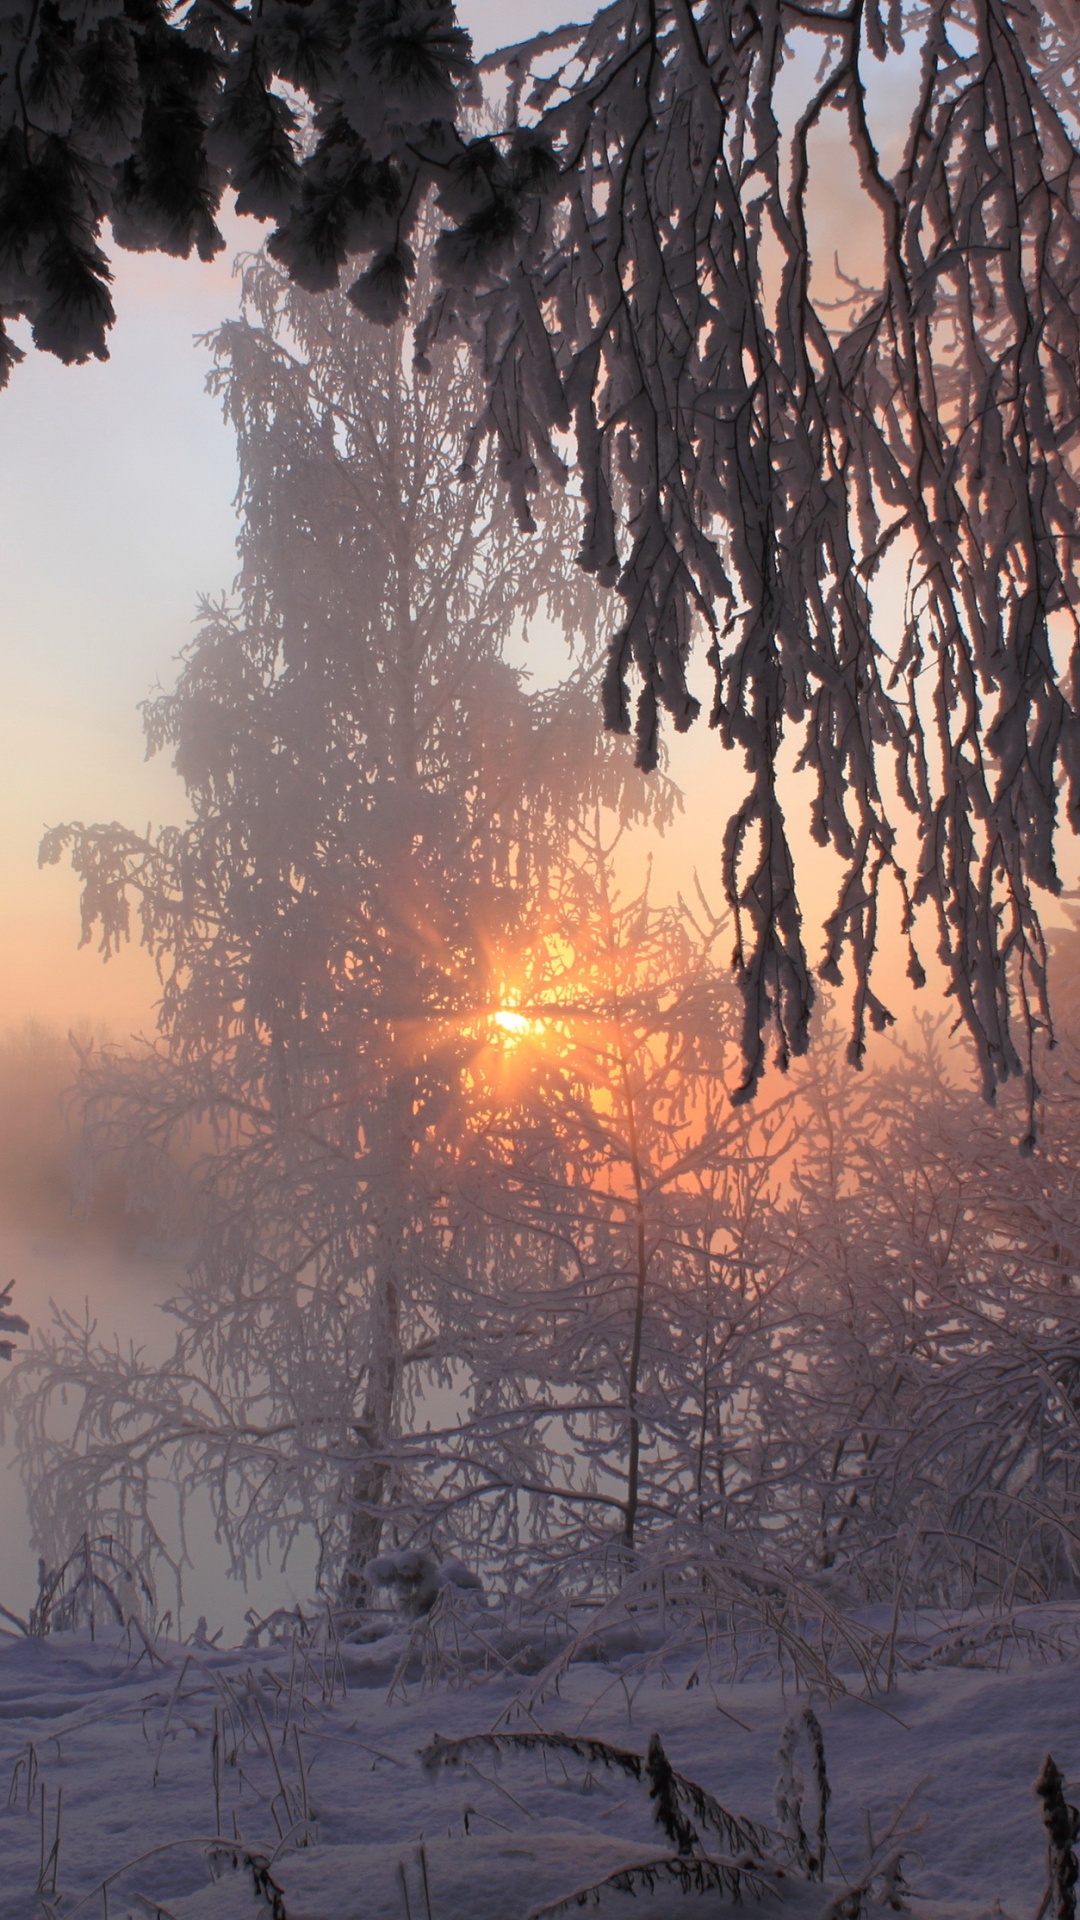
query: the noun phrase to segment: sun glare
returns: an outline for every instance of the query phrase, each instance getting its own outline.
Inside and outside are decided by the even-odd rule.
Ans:
[[[503,1051],[514,1050],[527,1039],[539,1035],[543,1030],[543,1023],[527,1015],[513,1005],[498,1007],[492,1016],[493,1040]]]
[[[514,1008],[499,1008],[494,1015],[494,1024],[508,1036],[520,1038],[530,1031],[535,1023]]]

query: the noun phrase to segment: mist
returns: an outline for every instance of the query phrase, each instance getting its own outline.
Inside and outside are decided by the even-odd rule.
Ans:
[[[62,630],[50,674],[76,673],[79,595],[110,571],[130,603],[110,648],[105,597],[87,627],[113,678],[90,695],[74,677],[19,747],[7,912],[18,925],[0,1056],[0,1706],[12,1875],[0,1920],[118,1913],[198,1920],[355,1920],[537,1920],[593,1901],[607,1920],[637,1893],[656,1920],[768,1901],[794,1920],[865,1920],[915,1899],[931,1920],[1075,1911],[1075,1681],[1080,1660],[1080,932],[1074,836],[1047,769],[1070,745],[1065,538],[1039,536],[1047,630],[1009,688],[1043,688],[1022,751],[979,676],[1032,614],[1025,541],[963,461],[997,402],[962,387],[1008,332],[1003,241],[941,250],[914,314],[946,397],[918,403],[962,475],[931,528],[890,514],[912,480],[895,341],[845,414],[835,368],[861,356],[891,210],[874,169],[899,180],[929,67],[902,9],[873,10],[875,75],[859,121],[801,14],[775,75],[776,137],[787,157],[744,214],[757,334],[718,269],[733,221],[712,207],[712,265],[664,278],[691,226],[658,215],[654,253],[640,239],[671,162],[650,151],[612,276],[585,267],[617,203],[613,157],[645,90],[605,48],[618,13],[521,54],[503,105],[495,81],[427,195],[400,193],[397,121],[375,157],[326,112],[305,131],[304,190],[230,277],[211,267],[183,320],[198,332],[201,533],[179,486],[152,564],[150,492],[185,471],[180,428],[140,451],[142,479],[94,510],[133,547],[104,563],[87,534],[62,573],[27,548],[11,605]],[[262,193],[294,111],[252,58],[243,103],[212,129],[212,167],[231,169],[263,102]],[[515,115],[565,112],[591,173],[577,200],[546,200],[571,174]],[[450,18],[421,8],[428,93],[462,55]],[[674,452],[652,379],[676,358]],[[691,280],[712,304],[681,337],[673,316]],[[758,525],[754,436],[775,431]],[[876,406],[892,466],[858,451]],[[471,19],[502,38],[506,11],[477,3]],[[151,253],[129,283],[164,300]],[[1019,785],[988,799],[994,754]],[[799,483],[807,433],[830,449]],[[561,26],[538,4],[514,29]],[[798,202],[798,145],[814,189]]]
[[[30,1019],[0,1034],[0,1276],[15,1283],[13,1303],[30,1323],[32,1337],[51,1327],[57,1315],[97,1326],[106,1338],[120,1338],[148,1355],[162,1356],[171,1344],[165,1306],[184,1280],[191,1223],[174,1209],[168,1219],[130,1191],[122,1168],[88,1160],[76,1096],[80,1058],[108,1041],[107,1031],[67,1031]],[[232,1639],[243,1632],[243,1615],[252,1600],[290,1604],[306,1587],[304,1581],[279,1580],[249,1595],[228,1583],[226,1560],[215,1544],[209,1514],[195,1517],[192,1533],[195,1564],[189,1574],[190,1618],[204,1611],[226,1625]],[[9,1425],[0,1448],[0,1527],[4,1541],[2,1601],[25,1616],[37,1590],[38,1546],[31,1540],[24,1489]]]

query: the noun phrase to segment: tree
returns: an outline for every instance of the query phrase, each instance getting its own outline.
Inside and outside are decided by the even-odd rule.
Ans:
[[[803,1050],[813,994],[796,911],[794,867],[778,779],[782,742],[793,734],[817,787],[811,829],[846,865],[821,967],[835,981],[846,955],[858,983],[852,1048],[891,1017],[869,987],[883,891],[892,878],[908,933],[915,907],[932,904],[950,986],[979,1049],[985,1086],[1027,1064],[1031,1014],[1045,1018],[1045,962],[1030,886],[1058,890],[1053,851],[1060,771],[1077,821],[1075,694],[1059,678],[1051,620],[1061,614],[1063,643],[1074,637],[1078,284],[1076,40],[1069,10],[938,0],[932,6],[620,6],[511,60],[511,113],[565,156],[557,192],[562,214],[523,235],[514,268],[450,303],[482,334],[495,373],[489,416],[523,475],[550,456],[555,376],[591,513],[584,562],[617,583],[628,609],[608,670],[607,722],[629,730],[627,674],[638,674],[638,757],[652,764],[661,709],[682,728],[697,713],[684,676],[696,622],[709,633],[717,687],[712,722],[748,763],[749,793],[729,814],[724,889],[739,924],[737,963],[749,1004],[748,1091],[765,1057],[753,1031],[776,1019],[782,1052]],[[811,244],[817,176],[813,137],[831,115],[841,115],[877,236],[855,282],[822,274]],[[922,64],[899,169],[887,175],[879,149],[880,92],[917,50]],[[904,619],[898,641],[884,640],[871,591],[891,552],[905,561]],[[897,832],[907,811],[918,829],[914,863]],[[1010,1033],[1010,989],[1019,990],[1021,1040]]]
[[[773,1234],[773,1181],[790,1107],[782,1098],[752,1117],[731,1106],[728,1087],[738,1059],[738,1009],[717,952],[727,933],[704,904],[654,906],[647,885],[620,895],[614,861],[618,834],[597,815],[577,822],[574,884],[538,900],[537,924],[509,979],[503,1020],[511,1052],[477,1074],[465,1171],[483,1232],[488,1283],[463,1297],[457,1318],[471,1413],[455,1451],[473,1473],[477,1499],[501,1488],[516,1508],[526,1548],[590,1573],[620,1544],[618,1563],[659,1539],[704,1538],[727,1513],[725,1420],[749,1386],[784,1251]],[[528,1494],[532,1524],[519,1515]]]
[[[918,1046],[905,1047],[857,1088],[841,1068],[836,1036],[822,1045],[796,1097],[804,1115],[785,1232],[790,1248],[790,1352],[768,1420],[774,1459],[797,1469],[785,1486],[777,1474],[765,1503],[775,1540],[854,1595],[910,1606],[1039,1599],[1074,1593],[1080,1573],[1080,1531],[1077,1527],[1077,1262],[1075,1050],[1067,1041],[1048,1078],[1043,1152],[1019,1167],[1001,1117],[989,1115],[963,1084],[967,1062],[929,1025]]]
[[[857,984],[852,1050],[892,1018],[870,979],[885,904],[894,899],[909,937],[918,907],[931,908],[950,988],[978,1048],[985,1091],[1022,1070],[1035,1103],[1032,1027],[1048,1020],[1043,944],[1033,888],[1055,891],[1059,780],[1071,826],[1079,816],[1075,654],[1061,675],[1077,607],[1075,432],[1078,404],[1077,41],[1071,7],[985,0],[788,0],[616,1],[585,28],[564,28],[480,64],[508,88],[495,133],[466,123],[475,70],[448,0],[280,0],[257,11],[204,0],[175,14],[149,0],[70,9],[48,1],[4,17],[0,307],[31,316],[37,342],[74,359],[101,352],[111,311],[98,231],[107,216],[121,245],[210,252],[220,243],[212,218],[227,178],[242,210],[279,221],[269,245],[303,287],[324,289],[357,252],[369,260],[349,295],[370,317],[400,316],[416,264],[409,236],[432,190],[445,220],[429,334],[471,337],[485,367],[481,430],[493,435],[523,525],[540,473],[564,479],[569,449],[588,513],[581,561],[624,598],[605,692],[608,725],[636,730],[641,765],[655,764],[660,714],[685,728],[699,708],[685,675],[696,632],[705,633],[717,685],[711,723],[746,763],[750,784],[728,814],[722,881],[737,924],[736,967],[748,1006],[745,1095],[758,1083],[773,1022],[782,1060],[805,1049],[813,993],[780,778],[783,742],[794,741],[816,790],[812,832],[845,866],[820,965],[828,981],[849,964]],[[839,118],[852,154],[848,190],[863,201],[878,237],[847,278],[822,273],[813,242],[820,130]],[[880,102],[908,87],[911,107],[898,166],[883,159]],[[895,564],[906,569],[901,637],[883,636],[879,602]]]
[[[451,1024],[416,1021],[408,1066],[383,1081],[355,1069],[345,1134],[333,1122],[336,1086],[324,1024],[314,1091],[293,1085],[265,1112],[250,1061],[201,1063],[202,1096],[186,1062],[115,1057],[92,1075],[88,1093],[106,1141],[121,1148],[141,1186],[146,1140],[170,1135],[200,1097],[221,1135],[201,1184],[214,1206],[189,1286],[172,1306],[182,1329],[172,1358],[158,1365],[101,1345],[92,1329],[67,1319],[23,1360],[19,1385],[20,1442],[40,1534],[58,1551],[73,1512],[141,1531],[143,1556],[165,1552],[153,1491],[162,1471],[187,1494],[212,1485],[218,1521],[241,1564],[315,1525],[348,1607],[366,1597],[370,1569],[396,1571],[395,1549],[456,1549],[506,1582],[595,1589],[657,1547],[706,1551],[739,1522],[755,1376],[768,1369],[785,1248],[774,1229],[774,1178],[791,1102],[754,1114],[730,1106],[725,1083],[738,1054],[738,1009],[715,952],[723,931],[706,910],[650,906],[647,887],[623,900],[614,881],[611,815],[573,820],[573,855],[528,894],[527,913],[487,943],[488,986]],[[423,1109],[421,1137],[398,1162],[394,1146],[434,1062],[454,1095],[445,1126]],[[430,1382],[451,1396],[446,1421],[432,1430]],[[58,1408],[70,1399],[78,1409],[72,1433]],[[195,1039],[191,1012],[170,1033]],[[357,1115],[365,1137],[358,1151],[348,1135]]]
[[[463,480],[456,445],[476,392],[468,356],[448,348],[420,394],[412,391],[405,330],[373,330],[341,296],[307,296],[262,258],[248,266],[244,316],[216,336],[217,382],[239,443],[244,513],[238,605],[208,605],[175,689],[146,708],[150,744],[172,748],[192,808],[189,824],[148,838],[115,826],[59,828],[45,840],[43,859],[70,857],[83,882],[83,930],[109,950],[128,934],[132,901],[164,982],[158,1040],[135,1054],[106,1049],[86,1071],[87,1124],[103,1151],[121,1153],[139,1192],[195,1128],[204,1218],[172,1361],[163,1369],[103,1351],[86,1331],[61,1336],[51,1378],[85,1381],[78,1464],[50,1451],[34,1494],[41,1536],[62,1525],[74,1476],[87,1509],[114,1503],[147,1545],[160,1546],[151,1510],[153,1474],[172,1449],[180,1486],[213,1485],[219,1525],[241,1560],[314,1519],[346,1600],[358,1598],[388,1515],[408,1507],[416,1489],[396,1443],[421,1373],[444,1373],[437,1277],[454,1206],[446,1184],[468,1066],[496,992],[496,955],[518,937],[547,874],[562,864],[576,804],[653,808],[594,735],[587,663],[549,693],[532,693],[502,655],[507,639],[538,610],[586,633],[596,608],[551,562],[572,511],[556,503],[538,552],[520,540],[492,465]]]

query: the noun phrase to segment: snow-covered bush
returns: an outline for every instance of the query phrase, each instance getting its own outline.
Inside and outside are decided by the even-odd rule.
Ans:
[[[85,1627],[93,1637],[99,1627],[134,1626],[146,1636],[158,1627],[157,1601],[149,1565],[132,1557],[123,1543],[109,1536],[84,1533],[62,1564],[51,1569],[43,1558],[38,1561],[38,1594],[26,1620],[0,1605],[0,1616],[33,1638]]]
[[[369,1562],[363,1571],[370,1587],[389,1589],[402,1612],[408,1617],[417,1618],[430,1612],[441,1592],[448,1588],[480,1594],[483,1590],[482,1580],[454,1556],[439,1560],[418,1549],[412,1548],[383,1555]]]
[[[964,1084],[964,1063],[931,1031],[860,1085],[836,1068],[809,1075],[802,1093],[810,1111],[794,1173],[797,1196],[789,1222],[797,1257],[792,1270],[799,1314],[798,1353],[774,1416],[801,1468],[799,1497],[785,1521],[801,1551],[856,1595],[914,1603],[965,1605],[977,1597],[1012,1601],[1075,1594],[1080,1586],[1077,1369],[1080,1364],[1080,1213],[1076,1193],[1075,1051],[1067,1037],[1047,1067],[1040,1153],[1023,1160],[1010,1142],[1010,1115],[989,1112]]]

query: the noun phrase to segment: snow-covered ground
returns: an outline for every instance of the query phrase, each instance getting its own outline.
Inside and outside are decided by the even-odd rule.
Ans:
[[[543,1728],[594,1736],[643,1753],[657,1731],[673,1764],[735,1813],[775,1826],[776,1751],[786,1719],[805,1702],[770,1679],[721,1684],[689,1653],[643,1663],[640,1654],[577,1663],[554,1682],[503,1673],[452,1686],[413,1666],[394,1682],[395,1664],[409,1643],[403,1630],[371,1646],[319,1652],[195,1650],[111,1630],[92,1641],[87,1632],[0,1640],[0,1920],[79,1914],[90,1920],[244,1920],[264,1912],[307,1920],[514,1920],[627,1864],[666,1852],[643,1784],[569,1754],[476,1752],[470,1764],[431,1772],[416,1754],[436,1736]],[[825,1887],[787,1875],[760,1909],[821,1920],[846,1879],[858,1880],[872,1829],[877,1840],[912,1789],[924,1784],[901,1821],[912,1910],[942,1920],[995,1915],[1032,1920],[1045,1886],[1045,1847],[1032,1783],[1049,1749],[1067,1774],[1080,1770],[1080,1664],[1015,1658],[1008,1671],[954,1666],[907,1673],[885,1698],[818,1701],[831,1782],[829,1875]],[[718,1893],[685,1894],[668,1882],[654,1893],[604,1892],[601,1919],[660,1920],[735,1912]],[[245,1853],[270,1865],[260,1895]],[[218,1833],[236,1845],[214,1851]]]

